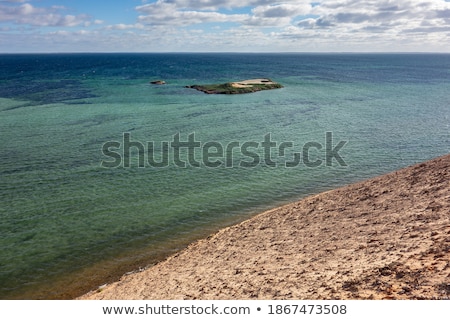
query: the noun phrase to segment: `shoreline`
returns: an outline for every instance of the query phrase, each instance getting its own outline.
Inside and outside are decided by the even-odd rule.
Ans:
[[[108,284],[77,299],[151,299],[161,300],[184,299],[300,299],[450,299],[450,183],[450,154],[435,159],[374,178],[308,197],[290,204],[261,213],[241,223],[221,230],[205,239],[197,241],[163,261],[140,272],[123,276],[120,281]]]

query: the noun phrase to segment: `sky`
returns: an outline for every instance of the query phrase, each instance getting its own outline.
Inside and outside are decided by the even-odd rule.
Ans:
[[[0,0],[0,53],[69,52],[450,52],[450,0],[284,0],[278,1],[262,0],[111,0]]]

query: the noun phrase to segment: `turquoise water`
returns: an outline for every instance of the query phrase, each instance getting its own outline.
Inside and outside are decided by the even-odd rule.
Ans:
[[[450,55],[416,55],[186,54],[75,54],[71,55],[0,55],[0,248],[0,298],[71,298],[115,278],[126,272],[152,263],[184,247],[190,242],[266,209],[319,192],[371,177],[448,153],[450,149]],[[231,142],[262,142],[268,132],[275,143],[292,142],[293,146],[283,158],[274,147],[271,156],[277,166],[271,167],[263,162],[252,168],[218,166],[176,167],[171,153],[169,166],[139,168],[137,149],[132,150],[130,167],[104,168],[101,161],[112,161],[101,152],[103,144],[110,141],[122,142],[124,133],[130,133],[132,141],[155,142],[158,159],[161,141],[172,141],[177,132],[184,142],[192,132],[200,143],[217,142],[225,146]],[[208,95],[184,87],[192,84],[225,82],[262,77],[268,77],[283,84],[285,88],[244,95]],[[324,148],[311,150],[312,160],[324,160],[326,132],[333,134],[333,145],[346,141],[339,153],[347,165],[342,166],[335,160],[328,166],[309,167],[302,163],[291,169],[283,165],[308,142],[319,143]],[[250,159],[236,151],[232,157],[235,164]],[[158,79],[168,81],[166,86],[151,86],[148,81]],[[202,156],[198,151],[194,158],[201,162]],[[264,150],[252,149],[259,154]]]

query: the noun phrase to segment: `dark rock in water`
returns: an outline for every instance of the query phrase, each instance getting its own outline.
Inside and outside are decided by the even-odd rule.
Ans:
[[[161,80],[157,80],[149,82],[152,84],[159,85],[165,85],[166,83],[165,81]]]

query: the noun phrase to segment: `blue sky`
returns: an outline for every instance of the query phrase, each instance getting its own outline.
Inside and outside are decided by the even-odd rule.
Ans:
[[[450,0],[284,0],[279,1],[263,0],[123,0],[119,1],[87,0],[68,1],[64,0],[0,0],[0,52],[164,52],[406,52],[450,52]]]

